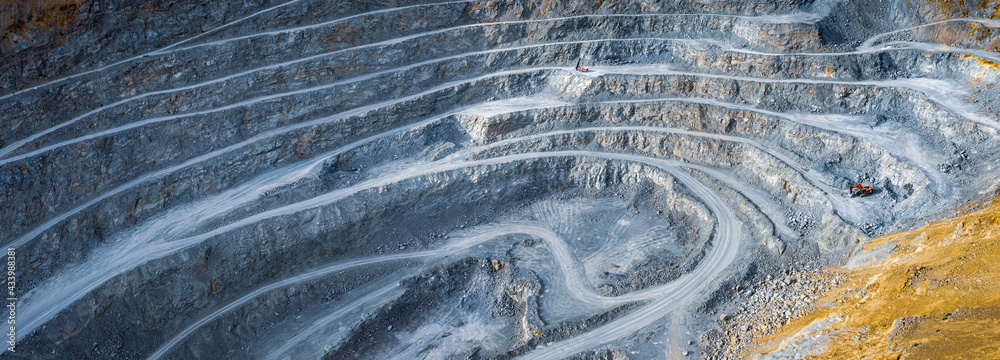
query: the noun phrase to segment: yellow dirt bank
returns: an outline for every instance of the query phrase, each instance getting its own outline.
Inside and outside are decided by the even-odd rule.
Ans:
[[[832,269],[850,279],[825,296],[825,305],[815,311],[790,322],[777,335],[759,340],[762,346],[760,353],[766,353],[792,346],[812,346],[810,359],[1000,359],[1000,197],[971,207],[963,214],[953,219],[931,223],[917,230],[892,234],[870,240],[861,251],[878,253],[880,249],[894,248],[885,258],[851,269]]]

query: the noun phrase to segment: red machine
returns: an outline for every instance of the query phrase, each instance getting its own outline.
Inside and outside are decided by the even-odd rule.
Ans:
[[[849,192],[852,197],[855,196],[864,197],[873,194],[874,190],[872,186],[865,184],[854,184],[849,187]]]

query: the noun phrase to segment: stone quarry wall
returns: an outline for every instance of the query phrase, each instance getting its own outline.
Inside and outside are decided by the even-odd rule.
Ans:
[[[912,226],[997,187],[998,141],[996,4],[985,2],[709,1],[360,1],[351,3],[297,0],[224,3],[93,1],[3,3],[0,67],[0,243],[17,249],[24,323],[15,357],[331,357],[399,355],[516,357],[616,356],[628,351],[651,351],[719,355],[714,339],[664,331],[667,321],[708,335],[718,312],[743,300],[726,289],[753,287],[806,266],[840,264],[865,239]],[[857,182],[877,188],[869,198],[850,197],[846,189]],[[272,334],[283,345],[267,351],[251,346]],[[485,319],[501,324],[492,332],[471,326]],[[473,329],[476,338],[449,337]],[[573,70],[578,60],[590,71]]]

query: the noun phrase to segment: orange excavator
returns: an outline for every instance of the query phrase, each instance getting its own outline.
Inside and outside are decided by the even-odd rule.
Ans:
[[[874,193],[874,189],[872,186],[865,184],[854,184],[849,187],[850,196],[855,197],[855,196],[859,197],[863,197],[868,196]]]
[[[586,72],[590,69],[583,67],[580,66],[580,61],[578,58],[578,61],[576,65],[576,70],[580,71],[581,72]]]

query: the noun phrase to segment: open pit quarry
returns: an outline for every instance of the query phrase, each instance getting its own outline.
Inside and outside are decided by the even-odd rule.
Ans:
[[[1000,3],[995,1],[849,0],[720,1],[586,0],[569,1],[253,0],[226,3],[195,0],[6,0],[0,3],[0,241],[6,252],[8,342],[0,359],[761,359],[842,358],[996,358],[1000,352],[1000,280],[997,191],[1000,186],[1000,30]],[[870,196],[850,196],[854,183],[873,186]]]

